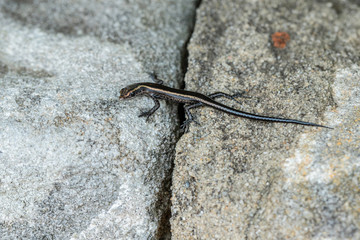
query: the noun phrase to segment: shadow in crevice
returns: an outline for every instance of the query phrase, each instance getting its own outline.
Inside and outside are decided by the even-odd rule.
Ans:
[[[162,194],[162,196],[159,196],[159,200],[158,203],[168,204],[168,207],[161,217],[159,224],[158,234],[157,235],[157,239],[166,240],[171,239],[171,225],[170,221],[171,217],[171,200],[172,193],[171,189],[172,183],[172,175],[174,167],[175,153],[172,162],[171,168],[169,174],[170,178],[163,182],[169,184],[162,184],[163,192],[169,194]],[[190,29],[188,38],[184,44],[181,54],[181,65],[182,77],[183,81],[181,82],[180,89],[185,89],[185,76],[188,70],[188,63],[189,53],[187,48],[194,31],[196,22],[196,10],[200,7],[202,0],[195,1],[195,5],[192,24]],[[179,104],[178,109],[178,115],[180,126],[183,124],[186,119],[184,108],[184,104]],[[178,135],[178,140],[184,132],[180,131],[180,135]]]

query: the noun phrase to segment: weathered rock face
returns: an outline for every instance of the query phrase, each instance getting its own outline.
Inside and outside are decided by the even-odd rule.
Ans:
[[[360,41],[359,35],[360,15],[359,6],[352,1],[337,2],[285,1],[203,1],[197,11],[196,26],[189,45],[189,66],[185,81],[187,89],[209,93],[220,91],[230,93],[245,90],[252,99],[241,99],[241,106],[225,100],[224,102],[245,111],[266,115],[287,117],[325,124],[334,128],[334,130],[312,128],[300,126],[258,122],[234,117],[209,109],[195,111],[201,126],[193,125],[189,134],[184,135],[178,143],[174,170],[171,226],[173,239],[360,239],[359,186],[360,178],[359,151],[359,96],[360,70],[359,63]],[[289,36],[283,45],[276,36]]]
[[[156,70],[160,77],[166,77],[170,85],[176,86],[181,78],[181,50],[187,40],[193,21],[194,5],[192,1],[165,1],[146,4],[140,1],[91,1],[0,1],[0,203],[0,239],[68,239],[72,237],[76,239],[148,239],[164,235],[164,222],[168,221],[170,197],[171,165],[173,160],[176,137],[177,117],[176,108],[169,105],[163,106],[149,123],[137,117],[141,108],[151,108],[151,100],[140,99],[124,102],[118,102],[118,93],[121,88],[131,83],[150,80],[147,72]]]
[[[353,1],[211,1],[202,1],[195,17],[196,0],[128,1],[113,1],[81,0],[49,1],[41,0],[17,1],[5,0],[0,3],[0,239],[148,239],[171,238],[178,239],[359,239],[360,173],[359,127],[360,83],[360,6]],[[138,116],[140,112],[152,108],[152,99],[140,98],[118,102],[118,93],[121,88],[134,82],[151,81],[148,72],[155,72],[168,86],[180,87],[184,69],[186,89],[206,93],[221,91],[229,94],[244,91],[249,98],[239,98],[242,104],[223,99],[218,100],[237,109],[257,114],[298,119],[331,126],[333,130],[255,121],[238,118],[207,108],[192,111],[201,125],[191,125],[190,131],[179,139],[178,114],[174,105],[164,103],[148,122]]]

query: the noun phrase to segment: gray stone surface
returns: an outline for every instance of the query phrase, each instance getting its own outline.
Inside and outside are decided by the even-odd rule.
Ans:
[[[201,125],[191,125],[190,131],[177,144],[178,116],[174,105],[164,104],[148,123],[137,117],[140,111],[152,107],[152,101],[144,98],[121,102],[117,99],[120,88],[131,83],[150,80],[147,72],[155,71],[170,86],[180,86],[184,65],[184,47],[192,28],[195,1],[95,1],[49,1],[41,0],[19,1],[3,0],[0,6],[0,239],[155,239],[168,236],[171,166],[176,151],[172,191],[171,232],[174,239],[360,239],[359,141],[360,71],[359,63],[360,43],[360,8],[356,1],[316,1],[202,1],[197,13],[195,31],[190,42],[186,88],[206,93],[218,91],[232,93],[244,90],[252,99],[241,99],[241,105],[225,100],[220,101],[242,110],[262,114],[300,119],[332,126],[334,130],[253,121],[234,117],[206,108],[193,111]],[[284,49],[276,49],[271,40],[271,34],[278,31],[287,32],[291,38]]]
[[[212,1],[202,1],[197,13],[196,26],[189,45],[189,67],[185,78],[187,89],[209,93],[220,91],[231,93],[244,90],[252,99],[242,99],[242,106],[223,99],[223,102],[246,111],[273,116],[290,117],[323,124],[334,127],[334,131],[300,126],[258,122],[234,117],[206,108],[194,111],[201,125],[192,125],[188,134],[184,135],[178,143],[173,177],[172,216],[171,222],[173,239],[360,239],[360,190],[359,109],[360,69],[359,64],[360,42],[360,6],[354,1]],[[289,33],[291,40],[284,49],[274,48],[270,35],[277,31]]]
[[[163,106],[148,123],[137,117],[141,109],[151,107],[153,103],[148,99],[136,99],[126,102],[118,102],[118,91],[127,84],[149,80],[148,71],[155,71],[171,85],[176,86],[182,74],[181,70],[183,47],[189,35],[193,19],[194,7],[193,1],[156,1],[145,3],[141,1],[35,1],[0,1],[0,8],[0,233],[1,239],[142,239],[157,238],[166,234],[166,220],[168,223],[170,173],[176,139],[177,115],[176,108],[169,105]]]

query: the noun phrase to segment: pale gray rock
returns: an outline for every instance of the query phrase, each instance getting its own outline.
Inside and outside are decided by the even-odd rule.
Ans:
[[[177,136],[178,120],[176,107],[165,105],[147,122],[137,117],[142,109],[151,108],[153,104],[151,100],[142,98],[122,102],[118,101],[119,89],[134,82],[151,81],[148,71],[156,71],[169,85],[176,86],[181,77],[182,54],[193,23],[194,1],[158,1],[146,4],[142,1],[35,1],[1,1],[0,6],[0,201],[0,239],[142,239],[159,238],[169,233],[168,215],[169,209],[171,168]]]
[[[0,1],[0,239],[149,239],[168,238],[171,167],[177,147],[172,190],[172,239],[359,239],[359,231],[359,135],[358,118],[360,71],[359,5],[354,1],[240,1],[203,1],[197,13],[195,32],[190,42],[186,88],[205,93],[219,91],[233,93],[244,90],[252,99],[243,98],[241,105],[225,100],[220,101],[245,111],[274,116],[289,117],[323,124],[336,128],[331,130],[252,121],[233,117],[207,108],[193,111],[201,125],[192,125],[189,133],[183,136],[178,144],[178,116],[174,105],[164,104],[148,122],[137,117],[141,110],[151,108],[151,99],[140,98],[122,102],[117,99],[120,88],[131,83],[150,80],[148,72],[155,71],[170,86],[179,86],[186,63],[184,47],[192,29],[195,1],[72,1],[68,0],[52,2],[43,0],[15,1]],[[274,46],[270,35],[278,31],[287,32],[291,39],[282,50]]]

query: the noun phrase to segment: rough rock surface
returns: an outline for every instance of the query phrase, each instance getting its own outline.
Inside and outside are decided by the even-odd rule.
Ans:
[[[360,103],[360,5],[351,0],[311,1],[280,0],[246,1],[201,1],[197,11],[195,29],[188,46],[189,59],[185,50],[187,40],[192,32],[197,0],[125,1],[70,0],[58,1],[32,0],[5,0],[0,2],[0,239],[150,239],[169,238],[171,226],[172,239],[360,239],[360,149],[359,107]],[[201,125],[191,125],[190,132],[182,136],[179,142],[178,115],[174,106],[164,103],[149,121],[137,117],[140,111],[151,108],[154,103],[149,99],[141,98],[118,102],[118,92],[122,87],[131,83],[150,80],[147,73],[154,71],[170,86],[179,87],[186,67],[186,89],[207,93],[219,91],[234,93],[243,91],[252,98],[240,98],[241,104],[224,99],[218,100],[241,110],[265,115],[294,118],[332,126],[334,130],[254,121],[235,117],[207,108],[192,111]],[[172,203],[170,220],[170,195]]]
[[[0,8],[0,212],[0,239],[9,239],[143,239],[158,238],[169,233],[169,209],[171,169],[176,139],[177,117],[176,108],[165,105],[147,124],[143,118],[138,118],[139,111],[153,106],[152,100],[138,99],[125,102],[118,102],[119,89],[131,83],[151,80],[146,72],[155,71],[171,85],[176,86],[181,78],[182,53],[193,23],[194,1],[155,1],[151,3],[140,1],[40,1],[0,1]]]
[[[231,93],[244,90],[252,99],[243,98],[241,105],[226,100],[218,100],[246,111],[265,115],[295,118],[331,126],[333,130],[292,125],[259,122],[233,117],[211,109],[194,110],[201,125],[193,125],[188,134],[184,135],[178,143],[173,177],[172,216],[171,222],[173,239],[360,239],[360,187],[359,109],[360,69],[359,64],[360,42],[360,6],[353,1],[225,1],[211,0],[202,2],[197,12],[195,30],[189,44],[189,66],[185,80],[187,89],[208,93],[219,91]],[[277,32],[285,32],[291,37],[284,48],[276,48],[271,36]]]

